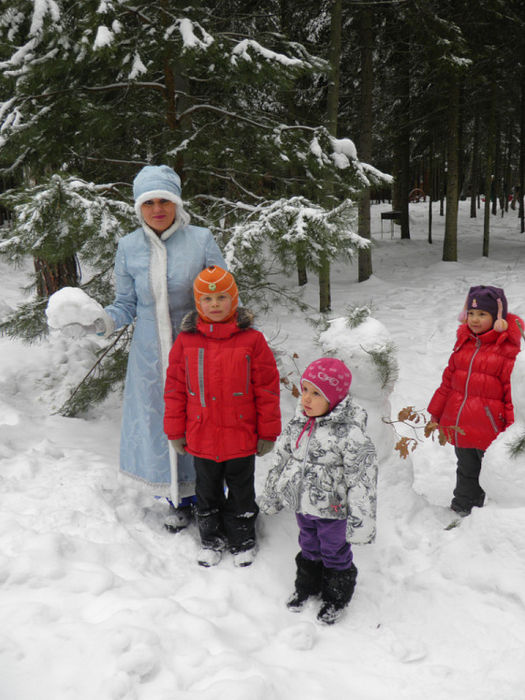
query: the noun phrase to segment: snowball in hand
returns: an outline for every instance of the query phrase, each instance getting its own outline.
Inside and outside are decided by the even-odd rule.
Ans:
[[[87,326],[93,324],[95,320],[103,316],[103,307],[78,287],[64,287],[50,296],[46,309],[46,313],[48,325],[52,328],[60,329],[67,325],[75,323]]]

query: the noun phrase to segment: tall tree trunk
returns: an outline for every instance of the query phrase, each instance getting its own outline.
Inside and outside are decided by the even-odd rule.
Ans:
[[[370,164],[372,157],[372,132],[373,112],[372,108],[373,78],[373,46],[372,13],[371,8],[365,6],[360,10],[359,15],[361,46],[361,81],[360,104],[360,130],[358,143],[359,159]],[[370,214],[370,188],[367,188],[362,194],[359,201],[358,216],[358,234],[367,240],[371,241]],[[366,248],[360,248],[358,254],[358,282],[366,281],[372,274],[372,253],[371,244]]]
[[[492,194],[495,188],[493,168],[494,168],[495,140],[495,132],[496,118],[495,113],[496,85],[493,79],[491,86],[490,94],[489,115],[486,138],[487,138],[486,155],[485,190],[484,224],[483,233],[483,249],[482,254],[485,258],[489,256],[490,229],[490,218]]]
[[[331,69],[327,93],[327,127],[330,133],[335,137],[337,136],[337,129],[339,102],[339,93],[341,46],[342,0],[334,0],[332,7],[331,19],[330,46],[329,58]],[[321,312],[331,311],[330,263],[327,256],[323,254],[321,258],[321,268],[319,272],[319,308]]]
[[[459,193],[458,168],[458,136],[459,114],[459,96],[460,92],[458,75],[452,70],[448,84],[449,96],[447,115],[447,172],[446,195],[445,231],[442,261],[457,261],[457,226]]]
[[[479,168],[479,113],[477,109],[474,118],[472,154],[471,180],[470,217],[475,219],[477,216],[477,202],[479,191],[479,179],[480,175]]]
[[[295,41],[295,34],[296,24],[293,18],[293,0],[281,0],[280,5],[281,15],[280,19],[283,33]],[[295,86],[292,90],[288,90],[282,95],[282,99],[289,117],[289,123],[295,123],[299,116],[300,110],[296,102]],[[308,280],[308,274],[305,259],[303,253],[297,252],[296,257],[297,280],[298,286],[303,286],[307,284]],[[302,194],[297,183],[299,174],[297,168],[293,165],[289,166],[290,182],[290,191],[292,195]]]
[[[410,189],[410,59],[408,27],[397,23],[398,36],[395,63],[396,79],[395,84],[397,103],[397,129],[394,144],[394,162],[398,165],[395,170],[396,182],[395,190],[396,194],[395,209],[401,212],[401,239],[410,239],[408,198]]]
[[[428,243],[432,245],[432,230],[433,208],[433,204],[437,167],[436,169],[435,149],[436,133],[433,127],[432,132],[431,144],[429,158],[429,165],[430,169],[428,191],[429,189],[428,219]]]
[[[525,233],[525,218],[523,193],[523,189],[525,185],[525,63],[522,62],[521,71],[521,107],[520,130],[520,169],[519,200],[518,214],[520,218],[520,232]],[[523,51],[523,59],[525,59],[525,51]]]
[[[493,139],[495,140],[495,146],[493,150],[493,165],[494,175],[492,183],[491,198],[491,208],[493,216],[497,214],[498,201],[501,195],[500,181],[501,161],[501,126],[499,122],[499,118],[496,117]]]

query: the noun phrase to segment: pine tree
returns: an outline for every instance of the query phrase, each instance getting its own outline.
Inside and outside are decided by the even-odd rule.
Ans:
[[[281,30],[280,2],[270,2],[264,13],[254,4],[228,0],[192,6],[181,2],[133,3],[100,0],[80,3],[16,0],[0,12],[0,97],[0,173],[15,177],[20,185],[3,199],[15,212],[15,227],[5,230],[3,252],[12,260],[25,254],[44,261],[35,299],[3,324],[3,331],[31,339],[45,332],[43,316],[46,295],[62,284],[81,284],[102,304],[111,297],[109,278],[117,236],[134,227],[124,205],[133,176],[143,164],[164,162],[175,167],[183,179],[183,195],[195,223],[209,226],[224,247],[228,242],[232,263],[241,255],[234,248],[238,241],[244,265],[253,261],[257,245],[251,251],[239,233],[277,201],[285,208],[290,195],[290,173],[294,174],[305,207],[317,208],[318,218],[328,223],[319,229],[319,240],[332,257],[338,245],[346,252],[350,231],[346,212],[374,169],[364,170],[348,140],[334,138],[314,118],[303,124],[282,97],[302,80],[307,87],[323,81],[328,65],[297,41],[288,41]],[[281,265],[288,264],[289,254],[305,249],[283,236],[279,243],[269,232],[265,240]],[[37,250],[29,237],[22,236],[19,250],[14,241],[31,216],[37,215],[46,250]],[[102,246],[95,209],[121,207]],[[74,203],[74,182],[81,182],[88,199],[80,222]],[[72,231],[79,226],[83,233],[69,250],[54,234],[61,230]],[[76,280],[72,261],[88,262],[95,273],[88,281]],[[46,283],[57,259],[72,275]],[[97,188],[109,188],[103,203],[94,199]],[[40,213],[38,204],[47,197],[54,205]]]

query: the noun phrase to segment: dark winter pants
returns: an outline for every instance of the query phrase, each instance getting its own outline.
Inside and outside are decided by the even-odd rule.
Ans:
[[[299,526],[299,543],[303,556],[307,559],[315,561],[321,561],[324,567],[340,571],[349,569],[352,563],[353,556],[350,544],[346,540],[347,519],[337,520],[296,513],[297,522]]]
[[[259,510],[255,500],[254,476],[255,466],[255,454],[245,457],[221,462],[195,457],[197,512],[197,519],[202,545],[212,549],[223,549],[227,544],[232,553],[248,550],[255,546],[255,521]],[[228,489],[225,495],[225,484]]]
[[[455,448],[456,458],[457,456],[456,486],[453,493],[453,497],[451,505],[455,510],[461,510],[470,513],[472,507],[482,507],[485,499],[485,493],[479,483],[479,477],[484,451],[473,448]]]

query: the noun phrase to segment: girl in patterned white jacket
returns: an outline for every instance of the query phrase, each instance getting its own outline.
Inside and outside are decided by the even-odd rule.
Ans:
[[[317,619],[327,624],[335,623],[351,599],[355,586],[357,573],[347,532],[354,542],[366,543],[374,539],[375,529],[377,466],[375,448],[366,432],[366,411],[348,395],[352,374],[342,361],[334,358],[322,358],[310,364],[301,377],[302,395],[294,416],[288,424],[277,443],[273,465],[268,474],[260,506],[263,513],[272,514],[287,506],[296,512],[301,550],[296,557],[297,570],[294,593],[286,604],[291,611],[300,611],[310,596],[320,594],[323,600]]]

